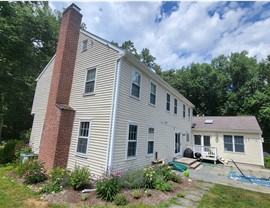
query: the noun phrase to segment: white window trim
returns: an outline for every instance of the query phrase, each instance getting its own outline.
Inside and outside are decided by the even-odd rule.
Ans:
[[[170,113],[171,109],[171,95],[169,92],[166,92],[166,96],[164,97],[166,97],[165,102],[165,111],[169,113]],[[168,111],[167,108],[167,97],[168,93],[170,96],[170,100],[169,105],[170,103],[169,107],[170,105],[169,109],[170,108]]]
[[[190,133],[187,131],[186,130],[186,142],[189,143],[190,143]],[[187,140],[188,137],[189,139]]]
[[[149,156],[153,156],[155,151],[155,130],[156,132],[155,127],[151,126],[148,126],[147,131],[147,143],[146,148],[147,146],[146,153],[146,154],[149,158]],[[154,144],[153,149],[153,153],[148,154],[148,143],[149,141],[153,141],[153,146]],[[153,128],[154,130],[154,136],[153,140],[149,140],[149,128]]]
[[[97,76],[98,71],[98,67],[96,66],[88,68],[85,70],[85,72],[84,85],[84,89],[83,93],[84,92],[83,94],[84,96],[95,95],[96,91]],[[85,93],[86,86],[87,72],[90,70],[94,70],[92,69],[96,69],[95,78],[94,90],[93,92]]]
[[[77,129],[78,129],[76,140],[75,152],[75,156],[83,157],[84,158],[88,158],[88,151],[91,132],[92,120],[88,119],[81,119],[80,121],[79,119],[79,124]],[[80,132],[81,123],[84,122],[89,122],[89,132],[87,140],[86,151],[85,155],[84,153],[77,152],[78,142],[80,135],[79,136]]]
[[[182,150],[181,145],[184,143],[181,143],[183,136],[182,137],[182,132],[180,131],[175,131],[174,134],[174,144],[173,142],[174,146],[174,154],[175,156],[179,156],[182,155],[182,151],[181,150]],[[181,152],[175,153],[175,134],[180,134],[180,151]]]
[[[88,39],[86,39],[82,41],[81,44],[81,52],[84,52],[88,50]],[[83,48],[85,41],[86,43],[86,49]]]
[[[130,122],[130,120],[127,125],[126,141],[126,148],[125,155],[126,161],[131,160],[135,160],[137,158],[138,144],[138,139],[139,127],[138,123],[134,122]],[[129,135],[129,127],[130,125],[134,125],[137,126],[137,136],[136,145],[136,149],[135,156],[129,157],[128,156],[128,151]]]
[[[142,75],[137,69],[133,68],[132,67],[131,73],[130,88],[130,97],[134,98],[135,99],[140,100],[141,96],[142,81]],[[139,85],[140,88],[139,93],[139,97],[137,97],[133,95],[132,94],[132,84],[133,84],[132,80],[133,76],[133,72],[137,72],[140,76],[140,87]]]
[[[149,104],[152,106],[156,106],[157,102],[157,84],[151,80],[150,80],[149,95]],[[151,84],[154,84],[156,86],[155,99],[155,104],[152,104],[151,101],[151,94],[153,94],[151,91]]]
[[[173,99],[173,108],[174,106],[173,111],[174,116],[175,115],[179,114],[178,113],[178,101],[176,97]],[[175,101],[176,99],[176,103],[177,105],[175,105]],[[175,111],[175,106],[176,108],[176,114]]]
[[[246,147],[245,142],[245,137],[242,135],[229,134],[224,134],[223,137],[223,149],[225,153],[229,153],[240,154],[245,154],[245,145]],[[235,136],[242,136],[243,138],[243,140],[244,152],[236,152],[235,149]],[[232,139],[233,151],[225,150],[225,147],[224,142],[225,144],[224,137],[225,135],[228,136],[232,136]]]

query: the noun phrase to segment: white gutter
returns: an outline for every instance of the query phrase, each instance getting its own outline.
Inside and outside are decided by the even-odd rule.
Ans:
[[[111,126],[110,139],[109,151],[108,158],[107,168],[106,168],[109,172],[107,173],[111,174],[111,173],[112,164],[114,147],[115,135],[116,121],[117,109],[118,98],[119,90],[120,71],[121,67],[123,54],[117,61],[117,65],[116,70],[117,68],[115,83],[115,88],[113,105],[112,112]]]

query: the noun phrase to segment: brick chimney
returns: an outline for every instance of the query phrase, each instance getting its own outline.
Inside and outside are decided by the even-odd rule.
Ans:
[[[45,168],[50,169],[57,166],[62,167],[66,167],[68,158],[70,144],[73,125],[75,112],[73,108],[69,106],[69,101],[72,83],[79,37],[80,31],[80,27],[82,16],[80,13],[80,8],[73,4],[72,4],[63,12],[59,35],[54,66],[51,83],[46,114],[42,133],[39,154],[39,160],[45,163]]]

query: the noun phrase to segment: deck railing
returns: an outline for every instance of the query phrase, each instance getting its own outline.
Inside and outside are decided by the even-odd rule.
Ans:
[[[217,148],[215,147],[206,146],[196,145],[188,145],[187,148],[193,149],[191,150],[195,153],[198,152],[202,154],[202,158],[205,159],[211,159],[216,161],[218,158],[217,152]]]

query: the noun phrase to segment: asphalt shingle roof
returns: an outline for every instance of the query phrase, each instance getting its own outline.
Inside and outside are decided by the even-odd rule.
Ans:
[[[206,116],[200,117],[202,116],[193,117],[193,122],[194,130],[215,131],[221,131],[248,132],[256,132],[261,133],[261,129],[257,121],[255,116]],[[213,120],[213,124],[207,124],[206,125],[205,120]]]

